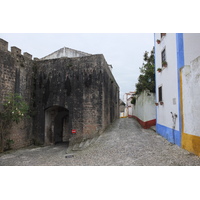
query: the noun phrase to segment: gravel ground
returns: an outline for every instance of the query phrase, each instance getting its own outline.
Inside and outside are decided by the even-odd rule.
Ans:
[[[150,129],[142,129],[138,123],[133,118],[123,118],[117,120],[94,142],[87,148],[80,151],[74,151],[72,150],[67,152],[67,145],[65,144],[55,145],[43,147],[31,147],[14,151],[7,152],[0,155],[0,166],[200,166],[200,157],[190,153],[176,145],[170,143],[165,139]]]

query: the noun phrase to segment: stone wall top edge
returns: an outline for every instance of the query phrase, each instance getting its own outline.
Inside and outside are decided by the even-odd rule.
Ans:
[[[85,61],[89,61],[89,63],[92,59],[97,58],[106,60],[105,59],[103,55],[103,54],[93,54],[95,55],[91,55],[79,57],[72,57],[74,58],[65,57],[50,59],[43,59],[45,60],[41,59],[38,59],[35,61],[43,63],[41,62],[48,62],[52,63],[50,62],[61,61],[67,60],[70,61],[81,61],[79,62]]]
[[[66,52],[64,51],[69,50],[73,52],[76,52],[83,55],[84,56],[78,56],[81,57],[93,55],[82,51],[80,51],[73,49],[65,47],[62,47],[64,48],[60,48],[59,50],[53,52],[46,56],[41,58],[41,60],[51,59],[53,58],[47,58],[49,57],[60,52]]]
[[[21,53],[21,49],[17,48],[19,47],[13,47],[15,48],[11,51],[7,51],[0,49],[0,54],[6,53],[6,54],[11,56],[14,57],[16,56],[14,55],[19,55],[27,58],[31,60],[32,60],[32,55],[26,52],[25,51],[23,56]],[[18,54],[14,51],[19,50],[19,53]]]
[[[2,50],[0,47],[0,51],[2,51],[10,53],[16,54],[16,52],[16,51],[20,51],[17,53],[19,55],[23,55],[21,53],[21,49],[20,48],[16,46],[11,46],[10,48],[10,52],[8,49],[8,45],[9,43],[5,40],[1,38],[0,39],[0,46],[4,48]],[[28,57],[32,59],[31,57],[32,55],[30,53],[26,52],[25,51],[23,56]]]
[[[65,57],[52,59],[38,60],[35,62],[40,63],[48,63],[61,62],[67,60],[65,61],[80,62],[94,62],[95,60],[102,63],[102,68],[104,68],[106,72],[107,72],[109,76],[114,82],[119,89],[119,86],[114,77],[104,56],[103,54],[95,54],[91,55],[82,57],[77,57],[71,58]]]
[[[44,61],[49,60],[47,61],[52,60],[61,60],[68,59],[75,60],[82,59],[86,59],[90,57],[97,57],[98,56],[99,57],[104,55],[102,54],[94,54],[92,55],[93,54],[84,56],[76,57],[65,57],[55,58],[51,58],[47,59],[41,58],[40,61]]]

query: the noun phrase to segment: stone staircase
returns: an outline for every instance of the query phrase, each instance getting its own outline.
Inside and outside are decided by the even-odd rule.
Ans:
[[[68,153],[66,154],[71,153],[75,151],[81,151],[96,143],[97,141],[101,136],[102,135],[98,136],[97,136],[93,138],[81,141],[80,143],[76,143],[72,145],[68,145],[70,146],[68,147],[66,153]]]

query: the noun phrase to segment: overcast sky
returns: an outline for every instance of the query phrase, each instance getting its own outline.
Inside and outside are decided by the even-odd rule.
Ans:
[[[122,98],[125,92],[135,91],[135,85],[137,82],[138,77],[140,73],[139,69],[142,65],[143,61],[143,55],[145,51],[151,52],[154,44],[154,37],[153,33],[89,33],[40,33],[42,34],[36,33],[0,33],[0,38],[6,40],[9,44],[9,52],[11,46],[16,46],[21,49],[23,55],[23,52],[27,52],[31,54],[35,57],[41,58],[63,47],[66,47],[92,54],[103,54],[108,64],[112,64],[113,68],[112,72],[120,88],[120,97]]]

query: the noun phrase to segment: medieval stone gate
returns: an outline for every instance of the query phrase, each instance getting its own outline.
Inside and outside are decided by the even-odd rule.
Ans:
[[[69,119],[69,110],[68,110],[65,108],[58,106],[52,106],[45,110],[45,143],[46,145],[50,144],[54,144],[64,142],[69,141],[71,130],[70,132]]]
[[[15,141],[16,148],[29,145],[33,143],[38,144],[47,144],[69,141],[71,134],[71,129],[76,129],[77,133],[76,138],[92,137],[99,134],[119,116],[119,87],[112,74],[111,69],[102,54],[97,55],[93,55],[66,48],[59,52],[53,54],[42,59],[35,58],[32,61],[32,56],[27,53],[21,54],[21,50],[16,47],[11,47],[11,52],[8,51],[8,43],[0,38],[0,73],[1,77],[0,86],[1,91],[0,98],[0,104],[4,101],[5,96],[10,92],[17,92],[21,94],[29,105],[31,118],[25,119],[24,123],[15,127],[15,131],[11,132],[9,138],[17,138]],[[68,55],[72,55],[76,57],[69,58]],[[55,58],[55,55],[59,55],[60,58]]]

